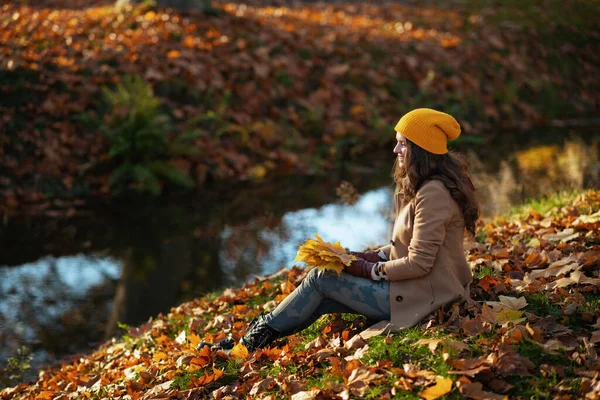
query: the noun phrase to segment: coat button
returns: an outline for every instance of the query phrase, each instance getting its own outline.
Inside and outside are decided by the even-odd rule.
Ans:
[[[399,294],[396,298],[397,303],[398,302],[401,302],[403,299],[404,298],[400,295]]]

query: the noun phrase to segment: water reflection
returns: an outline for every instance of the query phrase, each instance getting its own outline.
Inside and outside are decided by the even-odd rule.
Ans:
[[[280,226],[260,233],[266,242],[268,250],[259,261],[263,273],[273,273],[281,267],[287,267],[292,264],[298,248],[308,237],[314,237],[314,233],[318,233],[324,240],[332,242],[340,241],[342,246],[355,250],[361,250],[369,247],[373,247],[386,242],[391,230],[391,202],[392,190],[388,187],[366,192],[354,205],[340,204],[332,204],[317,208],[306,209],[287,213],[283,216]],[[235,264],[235,259],[226,256],[226,264]]]
[[[387,242],[391,227],[391,187],[386,169],[377,167],[378,176],[371,173],[348,173],[344,176],[320,177],[297,179],[203,193],[192,201],[183,201],[162,205],[151,204],[95,210],[92,214],[69,219],[41,218],[9,219],[0,234],[3,252],[0,261],[0,364],[24,342],[34,347],[39,365],[48,362],[48,355],[59,355],[85,350],[116,333],[116,321],[136,325],[180,303],[221,287],[241,284],[256,275],[275,272],[281,267],[291,266],[299,244],[317,233],[328,241],[340,241],[343,246],[358,250]],[[468,155],[484,214],[493,215],[527,198],[572,188],[600,186],[600,164],[598,160],[598,139],[596,135],[591,140],[569,139],[552,144],[521,146],[495,157],[481,151],[469,150]],[[342,179],[350,181],[362,194],[354,205],[343,204],[335,192]]]
[[[75,256],[55,257],[49,256],[32,263],[25,264],[16,268],[0,268],[0,357],[2,361],[7,357],[13,355],[15,349],[25,343],[34,350],[33,366],[53,361],[49,353],[74,353],[89,348],[90,341],[102,339],[106,319],[105,315],[109,312],[113,291],[106,287],[107,282],[117,282],[120,274],[120,262],[110,257],[100,257],[80,254]]]

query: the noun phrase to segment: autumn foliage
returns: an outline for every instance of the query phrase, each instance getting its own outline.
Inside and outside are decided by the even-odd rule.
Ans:
[[[110,146],[98,126],[127,110],[109,110],[102,96],[103,88],[113,88],[127,76],[138,76],[150,85],[174,128],[166,134],[169,139],[190,129],[205,132],[189,145],[199,151],[186,156],[172,155],[168,162],[200,188],[208,182],[255,180],[277,174],[310,173],[335,166],[341,160],[351,160],[393,141],[390,128],[404,112],[420,106],[438,107],[457,116],[465,133],[462,139],[490,128],[508,135],[511,128],[539,125],[556,118],[570,118],[596,114],[599,68],[597,9],[579,0],[575,5],[551,0],[552,7],[514,5],[487,7],[488,2],[449,1],[435,7],[417,2],[367,2],[324,4],[293,4],[252,1],[243,4],[212,1],[221,14],[214,16],[142,6],[115,7],[112,0],[5,1],[1,7],[0,36],[0,183],[4,212],[51,198],[106,197],[110,192],[109,176],[119,166],[108,163]]]
[[[107,342],[94,353],[76,358],[61,367],[42,372],[36,382],[20,384],[0,392],[0,399],[125,398],[132,399],[286,397],[298,399],[328,398],[332,399],[359,398],[370,395],[380,398],[413,394],[429,400],[453,393],[472,399],[530,398],[535,394],[542,397],[573,399],[594,399],[600,395],[598,344],[600,340],[600,306],[598,302],[600,259],[600,192],[591,190],[578,197],[573,204],[544,215],[532,212],[514,221],[500,220],[482,225],[477,240],[468,243],[467,257],[475,276],[469,302],[449,305],[423,320],[417,328],[384,336],[370,336],[363,319],[324,317],[308,330],[279,340],[271,347],[250,353],[241,345],[230,353],[214,352],[207,347],[197,352],[194,347],[202,340],[215,342],[231,334],[236,340],[244,334],[250,320],[262,311],[271,309],[299,284],[307,272],[296,267],[247,284],[236,290],[228,289],[219,296],[207,296],[179,306],[139,327],[129,328],[122,337]]]
[[[325,242],[318,234],[315,234],[316,240],[310,238],[303,244],[299,247],[295,261],[301,261],[305,263],[309,266],[316,267],[320,269],[330,269],[335,271],[340,275],[345,266],[349,266],[352,261],[357,258],[349,254],[345,248],[341,246],[340,242],[332,243]]]

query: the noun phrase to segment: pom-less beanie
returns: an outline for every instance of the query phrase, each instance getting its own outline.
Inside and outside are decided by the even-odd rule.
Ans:
[[[447,142],[454,140],[459,137],[461,130],[460,126],[453,116],[448,114],[428,108],[422,108],[411,111],[404,115],[396,125],[395,130],[408,139],[420,147],[434,154],[445,154],[448,152],[447,147]]]

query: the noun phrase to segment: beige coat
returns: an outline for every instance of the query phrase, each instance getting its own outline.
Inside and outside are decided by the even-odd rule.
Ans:
[[[461,211],[441,181],[433,180],[425,183],[418,191],[414,199],[406,204],[396,203],[396,218],[393,230],[391,243],[381,249],[387,254],[386,272],[390,281],[390,305],[392,330],[398,330],[414,326],[423,318],[443,305],[458,299],[469,297],[469,287],[472,277],[463,248],[464,222]]]

